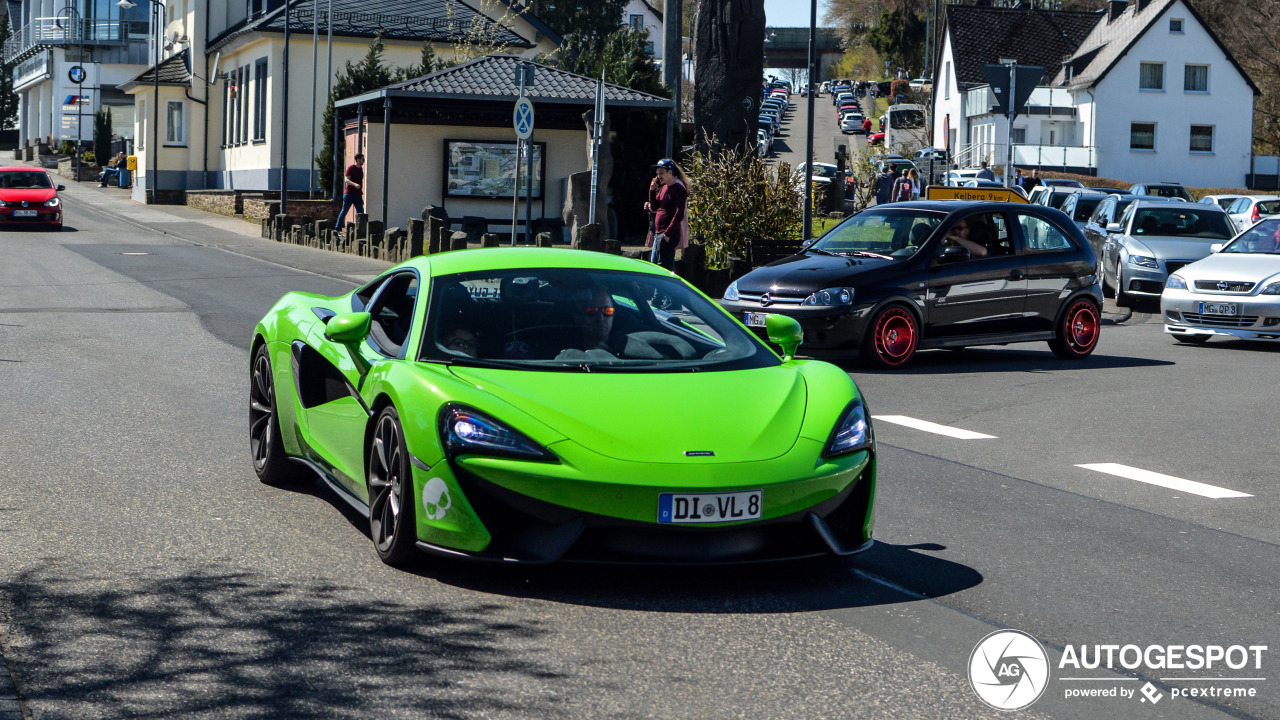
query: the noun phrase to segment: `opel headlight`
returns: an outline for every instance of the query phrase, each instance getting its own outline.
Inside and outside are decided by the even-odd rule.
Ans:
[[[1180,289],[1187,290],[1188,288],[1186,281],[1181,277],[1175,274],[1168,276],[1165,286],[1166,289]]]
[[[551,462],[557,460],[554,455],[524,435],[477,411],[463,406],[449,406],[440,415],[440,433],[447,453],[451,456],[466,454],[496,455]]]
[[[60,198],[55,197],[43,203],[46,207],[56,207],[60,205]]]
[[[735,280],[729,285],[724,294],[723,299],[729,301],[739,301],[738,285],[738,281]]]
[[[801,304],[805,306],[834,306],[851,305],[854,295],[854,289],[847,287],[837,287],[821,290],[810,295]]]
[[[1273,282],[1265,287],[1260,293],[1264,295],[1280,295],[1280,282]]]
[[[1158,269],[1159,267],[1157,260],[1153,257],[1137,255],[1129,255],[1129,263],[1136,266]]]
[[[864,405],[860,399],[856,399],[847,406],[842,417],[833,430],[829,440],[823,452],[823,457],[834,457],[850,453],[864,448],[870,444],[871,438],[871,432],[868,414]]]

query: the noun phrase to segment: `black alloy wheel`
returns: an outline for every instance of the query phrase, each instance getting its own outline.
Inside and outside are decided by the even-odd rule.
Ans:
[[[1050,348],[1058,357],[1066,359],[1083,359],[1093,352],[1097,345],[1100,336],[1101,324],[1100,315],[1097,307],[1091,300],[1079,299],[1072,302],[1062,316],[1055,331],[1055,338],[1049,341]]]
[[[281,438],[275,402],[274,384],[267,345],[263,343],[255,353],[251,366],[249,415],[251,451],[255,472],[261,482],[269,485],[280,486],[299,482],[309,477],[304,469],[288,460]]]
[[[378,415],[370,443],[367,480],[370,515],[370,533],[380,560],[390,565],[403,565],[415,556],[416,527],[413,497],[414,493],[410,461],[397,411],[393,406],[388,406]]]

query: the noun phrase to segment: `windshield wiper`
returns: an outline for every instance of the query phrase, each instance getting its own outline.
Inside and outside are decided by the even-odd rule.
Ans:
[[[815,246],[806,247],[806,252],[813,252],[829,256],[838,257],[845,257],[845,254],[829,251]]]
[[[867,257],[890,260],[894,258],[890,256],[868,251],[856,250],[855,251],[851,251],[847,254],[855,255],[861,257]]]

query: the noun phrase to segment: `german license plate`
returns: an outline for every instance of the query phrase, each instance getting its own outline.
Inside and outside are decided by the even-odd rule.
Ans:
[[[12,214],[16,217],[37,217],[37,210],[15,210]]]
[[[701,494],[688,494],[662,493],[659,498],[658,523],[687,524],[729,522],[757,519],[761,518],[762,489],[744,492]]]
[[[745,313],[746,325],[749,327],[758,327],[762,328],[766,326],[767,313],[748,312]]]
[[[1240,307],[1238,303],[1199,303],[1200,314],[1209,315],[1223,315],[1234,316],[1240,314]]]

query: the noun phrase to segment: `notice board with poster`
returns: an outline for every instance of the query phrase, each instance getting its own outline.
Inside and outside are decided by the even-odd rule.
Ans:
[[[511,199],[515,188],[516,164],[518,155],[516,142],[453,140],[445,140],[445,172],[444,185],[446,197],[503,199]],[[533,198],[542,199],[545,176],[544,164],[545,143],[533,143]],[[520,160],[520,197],[524,197],[529,185],[527,157]]]

